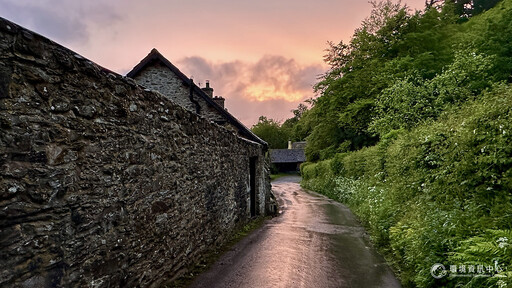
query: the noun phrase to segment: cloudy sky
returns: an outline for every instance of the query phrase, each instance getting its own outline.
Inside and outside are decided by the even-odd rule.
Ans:
[[[370,12],[371,6],[366,0],[155,0],[97,0],[79,1],[57,0],[0,0],[0,16],[39,33],[69,48],[100,65],[124,75],[149,53],[152,48],[156,48],[185,74],[194,78],[195,82],[204,84],[205,80],[210,80],[211,86],[215,89],[214,94],[226,98],[226,108],[250,128],[261,114],[277,120],[284,120],[292,116],[291,110],[304,100],[315,96],[312,89],[317,77],[328,69],[322,61],[327,41],[349,41],[354,30]],[[424,0],[402,0],[414,10],[423,8]]]

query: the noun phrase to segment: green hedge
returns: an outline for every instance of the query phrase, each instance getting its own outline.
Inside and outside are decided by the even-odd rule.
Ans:
[[[512,284],[512,277],[504,278],[444,278],[437,280],[430,275],[430,268],[436,263],[459,265],[475,263],[489,263],[499,259],[501,265],[512,270],[511,255],[512,247],[503,244],[504,248],[491,250],[478,249],[474,247],[495,247],[500,243],[488,235],[509,235],[512,227],[512,86],[501,85],[460,107],[449,110],[436,121],[409,131],[391,131],[375,146],[348,153],[338,154],[332,159],[316,163],[306,163],[301,168],[304,187],[317,191],[346,204],[365,222],[375,243],[394,264],[405,287],[455,287],[458,283],[470,287],[486,287],[506,283]],[[512,239],[502,236],[502,241]]]

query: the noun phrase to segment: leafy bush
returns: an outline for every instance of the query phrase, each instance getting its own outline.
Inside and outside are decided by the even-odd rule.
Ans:
[[[327,160],[322,162],[314,163],[309,163],[306,165],[301,165],[302,186],[308,189],[316,191],[334,199],[335,198],[332,192],[334,190],[335,184],[334,174],[330,168],[331,166],[331,160]]]
[[[479,94],[484,90],[491,87],[494,79],[489,73],[493,68],[495,57],[464,51],[456,51],[453,63],[446,68],[443,73],[430,80],[421,79],[418,72],[413,71],[411,76],[397,81],[390,87],[382,91],[377,98],[376,110],[377,114],[370,125],[370,130],[383,135],[397,129],[409,129],[438,118],[442,111],[448,109],[454,104],[458,105]]]
[[[378,145],[353,152],[337,154],[333,159],[302,166],[305,187],[321,192],[336,200],[348,204],[367,226],[374,241],[397,267],[405,287],[454,287],[460,280],[447,278],[436,280],[430,275],[430,269],[434,263],[448,263],[455,259],[487,262],[493,254],[477,253],[468,248],[477,242],[496,241],[479,235],[489,230],[506,231],[512,229],[512,123],[512,86],[498,85],[492,90],[458,108],[454,107],[441,115],[438,121],[418,127],[410,131],[395,130],[384,136]],[[508,267],[512,268],[509,256],[502,255],[499,261]],[[494,277],[482,285],[497,284],[499,279]],[[478,288],[476,280],[463,284]]]

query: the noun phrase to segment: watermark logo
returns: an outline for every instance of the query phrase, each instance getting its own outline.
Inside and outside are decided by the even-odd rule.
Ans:
[[[435,264],[431,267],[430,272],[433,278],[438,279],[445,277],[453,278],[458,277],[492,277],[505,271],[506,271],[506,267],[500,265],[498,261],[494,261],[494,264],[465,264],[455,265],[451,264],[446,266],[442,264],[438,263]]]
[[[431,268],[430,272],[433,278],[438,279],[440,279],[446,276],[448,274],[444,265],[439,263],[435,263]]]

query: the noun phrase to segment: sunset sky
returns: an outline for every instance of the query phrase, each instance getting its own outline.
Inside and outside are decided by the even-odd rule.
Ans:
[[[79,1],[53,0],[0,0],[0,16],[41,34],[69,48],[100,65],[124,75],[149,53],[152,48],[156,48],[183,72],[202,85],[208,79],[215,90],[214,95],[226,97],[226,106],[230,112],[250,128],[261,114],[277,120],[284,120],[292,116],[291,110],[304,100],[315,96],[312,87],[318,78],[327,68],[322,61],[327,41],[349,41],[354,30],[370,12],[372,6],[365,0],[235,0],[147,0],[143,1],[127,0],[101,0]],[[423,9],[425,0],[401,1],[413,9]]]

